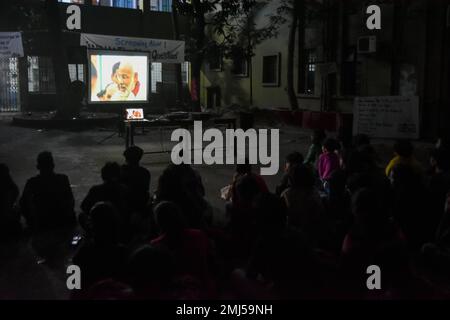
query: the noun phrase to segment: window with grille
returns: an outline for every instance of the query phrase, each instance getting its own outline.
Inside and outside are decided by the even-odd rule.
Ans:
[[[90,0],[93,6],[94,5],[111,7],[124,8],[137,9],[139,8],[138,1],[139,0]],[[71,2],[66,0],[62,2]]]
[[[15,112],[20,111],[20,92],[18,58],[4,58],[0,57],[0,112]]]
[[[28,91],[34,93],[56,93],[55,82],[53,66],[52,61],[50,57],[38,56],[28,56]]]
[[[114,7],[127,8],[137,9],[137,1],[135,0],[113,0],[112,2],[112,6]]]
[[[185,62],[181,64],[182,81],[184,84],[188,84],[189,83],[190,75],[190,62]]]
[[[151,0],[150,5],[150,9],[151,11],[170,12],[172,11],[172,0]]]
[[[58,0],[58,1],[63,3],[84,4],[89,2],[93,5],[104,6],[122,8],[139,9],[139,1],[137,0]]]
[[[152,93],[156,93],[157,91],[157,84],[158,82],[162,82],[162,63],[159,63],[155,62],[151,64],[151,91]]]
[[[84,65],[82,64],[69,64],[68,67],[70,79],[71,82],[78,80],[83,82],[85,81],[84,76]]]
[[[317,57],[316,50],[312,49],[305,49],[304,52],[305,59],[304,68],[304,75],[303,84],[302,88],[301,93],[314,95],[315,89],[315,81],[317,61]]]

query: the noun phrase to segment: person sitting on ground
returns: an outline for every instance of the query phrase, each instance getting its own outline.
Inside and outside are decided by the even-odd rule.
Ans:
[[[191,229],[187,227],[182,213],[179,207],[173,202],[163,201],[158,204],[154,209],[155,220],[160,231],[160,236],[151,241],[151,245],[157,248],[163,248],[169,250],[173,255],[175,259],[175,264],[178,270],[175,272],[181,277],[185,276],[192,277],[200,281],[200,286],[206,297],[214,293],[214,284],[210,265],[212,254],[210,243],[208,238],[205,233],[197,229]]]
[[[430,192],[430,196],[431,196],[429,204],[430,206],[429,211],[435,218],[434,225],[436,226],[432,229],[436,229],[442,215],[442,204],[447,200],[447,194],[450,190],[450,150],[443,148],[438,148],[433,150],[430,156],[430,160],[431,170],[428,185]]]
[[[64,257],[68,249],[69,240],[73,235],[73,230],[76,221],[74,209],[74,199],[69,179],[65,174],[59,174],[54,172],[54,160],[51,152],[45,151],[39,154],[37,158],[37,169],[40,171],[38,175],[29,179],[26,183],[21,197],[19,201],[20,210],[32,235],[31,244],[37,255],[37,264],[45,263],[56,264],[63,263]]]
[[[130,192],[126,186],[120,183],[120,165],[114,162],[108,162],[101,168],[101,175],[103,182],[102,184],[96,185],[91,188],[81,204],[82,212],[79,217],[80,223],[86,230],[86,225],[88,216],[95,204],[99,202],[109,202],[114,205],[119,214],[120,226],[122,226],[124,232],[127,228],[129,223],[130,214],[128,201]]]
[[[414,148],[409,140],[398,140],[394,145],[394,158],[391,159],[385,170],[385,175],[389,178],[393,169],[396,165],[401,164],[409,166],[415,171],[420,174],[423,172],[421,166],[414,156]]]
[[[325,186],[327,181],[331,178],[331,174],[336,170],[340,169],[340,161],[339,157],[336,152],[338,149],[338,143],[335,139],[329,138],[324,143],[322,147],[323,153],[320,155],[317,166],[319,177]]]
[[[81,270],[81,288],[86,291],[97,282],[108,279],[124,280],[124,269],[128,253],[126,248],[119,244],[119,219],[117,211],[111,203],[107,202],[97,202],[91,209],[87,222],[89,230],[90,237],[84,240],[72,260],[75,265],[79,266]]]
[[[380,194],[374,190],[366,189],[361,189],[352,197],[352,210],[354,217],[354,223],[349,232],[345,237],[342,246],[342,263],[341,267],[343,272],[346,288],[354,294],[368,293],[365,281],[360,281],[367,278],[366,270],[369,265],[376,265],[380,267],[383,273],[383,284],[381,289],[386,291],[394,287],[397,289],[405,284],[405,279],[409,272],[405,237],[400,229],[389,216],[387,208],[382,208],[382,202],[378,201]]]
[[[417,173],[411,165],[399,163],[391,171],[393,216],[406,235],[410,249],[414,250],[418,249],[426,242],[431,241],[436,228],[436,222],[441,217],[436,217],[436,212],[430,212],[430,195],[425,185],[421,175]]]
[[[316,246],[322,240],[327,228],[324,221],[324,207],[319,194],[315,187],[315,179],[312,170],[304,165],[293,167],[289,175],[289,179],[290,187],[283,192],[281,196],[287,206],[288,224],[290,226],[300,228],[311,242]]]
[[[45,151],[39,154],[37,158],[37,169],[40,171],[38,175],[29,179],[26,183],[20,201],[20,209],[22,214],[25,218],[28,226],[33,230],[39,230],[52,229],[73,224],[75,222],[74,203],[74,199],[69,179],[65,174],[59,174],[54,172],[54,160],[51,152]]]
[[[341,169],[334,171],[331,176],[329,180],[329,192],[326,199],[327,206],[328,216],[334,220],[344,221],[348,219],[348,215],[350,207],[350,195],[349,191],[346,186],[347,176],[345,171]]]
[[[243,177],[247,176],[254,180],[259,188],[260,192],[266,193],[270,191],[269,190],[266,183],[262,177],[258,174],[252,171],[252,165],[250,164],[248,159],[246,159],[244,164],[237,164],[235,173],[234,173],[232,181],[225,197],[224,196],[225,200],[233,202],[233,199],[237,182]]]
[[[289,186],[289,172],[292,167],[297,165],[301,165],[304,161],[303,156],[301,153],[297,152],[293,152],[289,154],[288,154],[285,161],[284,173],[283,177],[281,181],[276,187],[276,189],[275,194],[279,196],[281,195],[283,191],[287,189]]]
[[[315,129],[317,130],[314,130],[311,136],[311,144],[309,148],[306,156],[304,160],[304,165],[309,165],[315,168],[316,167],[316,163],[319,157],[322,152],[322,144],[326,137],[326,134],[324,130],[320,129]]]
[[[232,274],[231,283],[234,288],[234,294],[236,298],[251,299],[304,298],[313,296],[318,285],[315,273],[318,270],[315,265],[315,259],[306,239],[302,233],[296,230],[287,228],[286,224],[287,218],[286,205],[278,196],[268,193],[258,195],[254,202],[254,210],[258,213],[255,223],[256,231],[252,248],[245,269],[236,269]]]
[[[345,171],[347,177],[346,186],[350,193],[354,193],[363,188],[367,188],[379,191],[385,193],[379,199],[387,203],[391,202],[392,193],[389,179],[385,174],[384,168],[378,165],[379,159],[376,151],[370,143],[370,138],[366,135],[362,134],[355,137],[354,147],[347,156],[342,167]]]
[[[249,234],[252,225],[254,221],[255,213],[252,209],[253,200],[261,193],[266,193],[261,188],[256,179],[250,175],[246,175],[238,177],[233,186],[233,193],[232,202],[226,206],[227,214],[229,218],[229,227],[233,234],[245,236]]]
[[[378,171],[377,160],[378,162],[378,157],[375,150],[371,144],[370,139],[367,135],[360,134],[355,137],[354,142],[353,148],[344,156],[344,163],[340,166],[345,169],[349,175],[365,173],[370,172],[375,170]]]
[[[199,229],[205,229],[211,223],[212,215],[210,204],[205,199],[205,190],[200,175],[189,164],[179,164],[181,165],[170,164],[162,173],[158,180],[158,185],[155,194],[154,204],[164,201],[170,201],[176,203],[182,211],[183,214],[189,227]]]
[[[20,217],[17,213],[14,207],[18,198],[19,194],[19,190],[17,186],[13,180],[10,174],[9,169],[5,164],[0,164],[0,238],[7,238],[11,236],[19,234],[21,230]]]
[[[327,220],[329,221],[332,226],[333,232],[330,236],[330,241],[329,243],[330,249],[339,251],[341,247],[343,239],[353,221],[351,211],[351,194],[347,188],[346,181],[347,176],[345,171],[340,169],[333,172],[328,182],[329,190],[325,203]],[[334,239],[331,239],[332,235]]]
[[[121,182],[129,188],[132,198],[130,201],[130,205],[133,210],[141,212],[145,209],[149,201],[150,197],[149,193],[151,178],[150,172],[145,168],[140,165],[140,161],[143,155],[143,151],[140,147],[132,146],[125,150],[123,154],[126,160],[126,164],[122,165],[121,170]]]
[[[122,282],[117,281],[113,279],[106,279],[96,283],[87,290],[83,295],[83,300],[96,301],[106,301],[104,300],[113,301],[126,301],[135,299],[135,295],[132,288],[128,285]]]
[[[175,276],[176,267],[174,258],[168,250],[163,248],[156,248],[147,244],[136,249],[131,255],[128,261],[126,270],[127,276],[127,281],[133,289],[135,295],[135,299],[156,300],[163,300],[175,298],[174,293],[173,283]]]

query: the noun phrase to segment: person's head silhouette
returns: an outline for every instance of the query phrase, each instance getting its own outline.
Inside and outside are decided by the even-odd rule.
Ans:
[[[101,170],[101,175],[104,182],[114,182],[119,180],[120,178],[120,166],[115,162],[109,162],[105,164]]]
[[[114,207],[111,203],[107,202],[97,202],[92,208],[90,212],[90,219],[93,236],[97,243],[112,244],[116,244],[118,237],[118,222],[117,213]]]
[[[127,163],[130,165],[138,165],[143,155],[143,151],[140,147],[136,146],[131,146],[125,150],[123,154],[125,158]]]
[[[186,226],[186,222],[182,213],[179,207],[175,203],[167,201],[161,201],[154,209],[154,214],[156,222],[161,232],[169,235],[179,234]]]
[[[53,158],[52,153],[48,151],[40,152],[37,158],[37,169],[39,170],[41,174],[52,173],[54,169],[54,162]]]

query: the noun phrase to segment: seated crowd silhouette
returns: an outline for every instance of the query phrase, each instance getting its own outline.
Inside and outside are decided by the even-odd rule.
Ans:
[[[45,151],[37,156],[38,174],[28,180],[21,195],[5,164],[0,165],[0,193],[1,199],[0,236],[3,240],[29,234],[33,248],[42,263],[51,263],[63,255],[77,231],[82,230],[82,238],[69,262],[80,266],[82,273],[82,290],[72,292],[72,299],[262,299],[337,298],[426,298],[439,297],[441,292],[426,282],[421,275],[430,274],[448,277],[450,263],[450,149],[447,141],[440,139],[430,154],[429,168],[425,168],[415,159],[413,146],[409,140],[399,140],[394,144],[394,158],[383,168],[368,136],[356,136],[352,146],[344,149],[338,140],[326,137],[323,131],[315,130],[307,156],[295,151],[286,157],[283,177],[272,193],[262,177],[254,172],[248,163],[238,165],[225,194],[226,225],[214,224],[213,210],[205,197],[205,187],[199,173],[188,164],[169,165],[158,178],[157,187],[152,195],[150,188],[151,173],[139,164],[144,152],[136,145],[124,151],[125,165],[107,162],[101,170],[102,183],[89,189],[77,211],[68,176],[56,173],[52,153]],[[371,291],[366,287],[367,268],[370,264],[379,266],[382,272],[382,290]]]

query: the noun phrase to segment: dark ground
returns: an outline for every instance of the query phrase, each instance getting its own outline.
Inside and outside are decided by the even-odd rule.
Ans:
[[[106,161],[123,162],[124,140],[116,135],[106,139],[113,131],[94,129],[81,132],[73,132],[58,130],[42,130],[13,127],[6,118],[0,121],[0,161],[7,164],[15,181],[22,190],[27,179],[36,174],[35,161],[37,154],[44,150],[52,151],[55,157],[56,171],[68,175],[72,185],[78,212],[80,203],[90,187],[101,182],[100,169]],[[70,295],[65,285],[66,279],[64,266],[54,267],[37,264],[35,255],[27,238],[23,240],[0,244],[0,299],[67,299]],[[206,190],[206,197],[214,209],[214,222],[220,225],[224,220],[224,202],[220,198],[219,190],[230,182],[235,166],[203,165],[194,166],[201,174]],[[305,154],[309,144],[309,131],[292,127],[283,126],[280,131],[280,170],[277,176],[265,176],[269,189],[273,190],[282,173],[284,158],[287,153],[296,150]],[[169,154],[144,155],[142,164],[150,170],[152,175],[151,190],[155,189],[158,177],[171,160]],[[136,144],[148,151],[160,150],[159,133],[156,129],[136,138]],[[375,140],[374,144],[382,161],[381,165],[385,165],[391,156],[393,140]],[[420,142],[416,144],[418,160],[426,161],[427,150],[432,147],[430,143]],[[169,150],[169,130],[167,129],[163,138],[166,150]],[[71,252],[69,251],[66,258],[70,258]],[[260,127],[267,127],[263,123]]]

